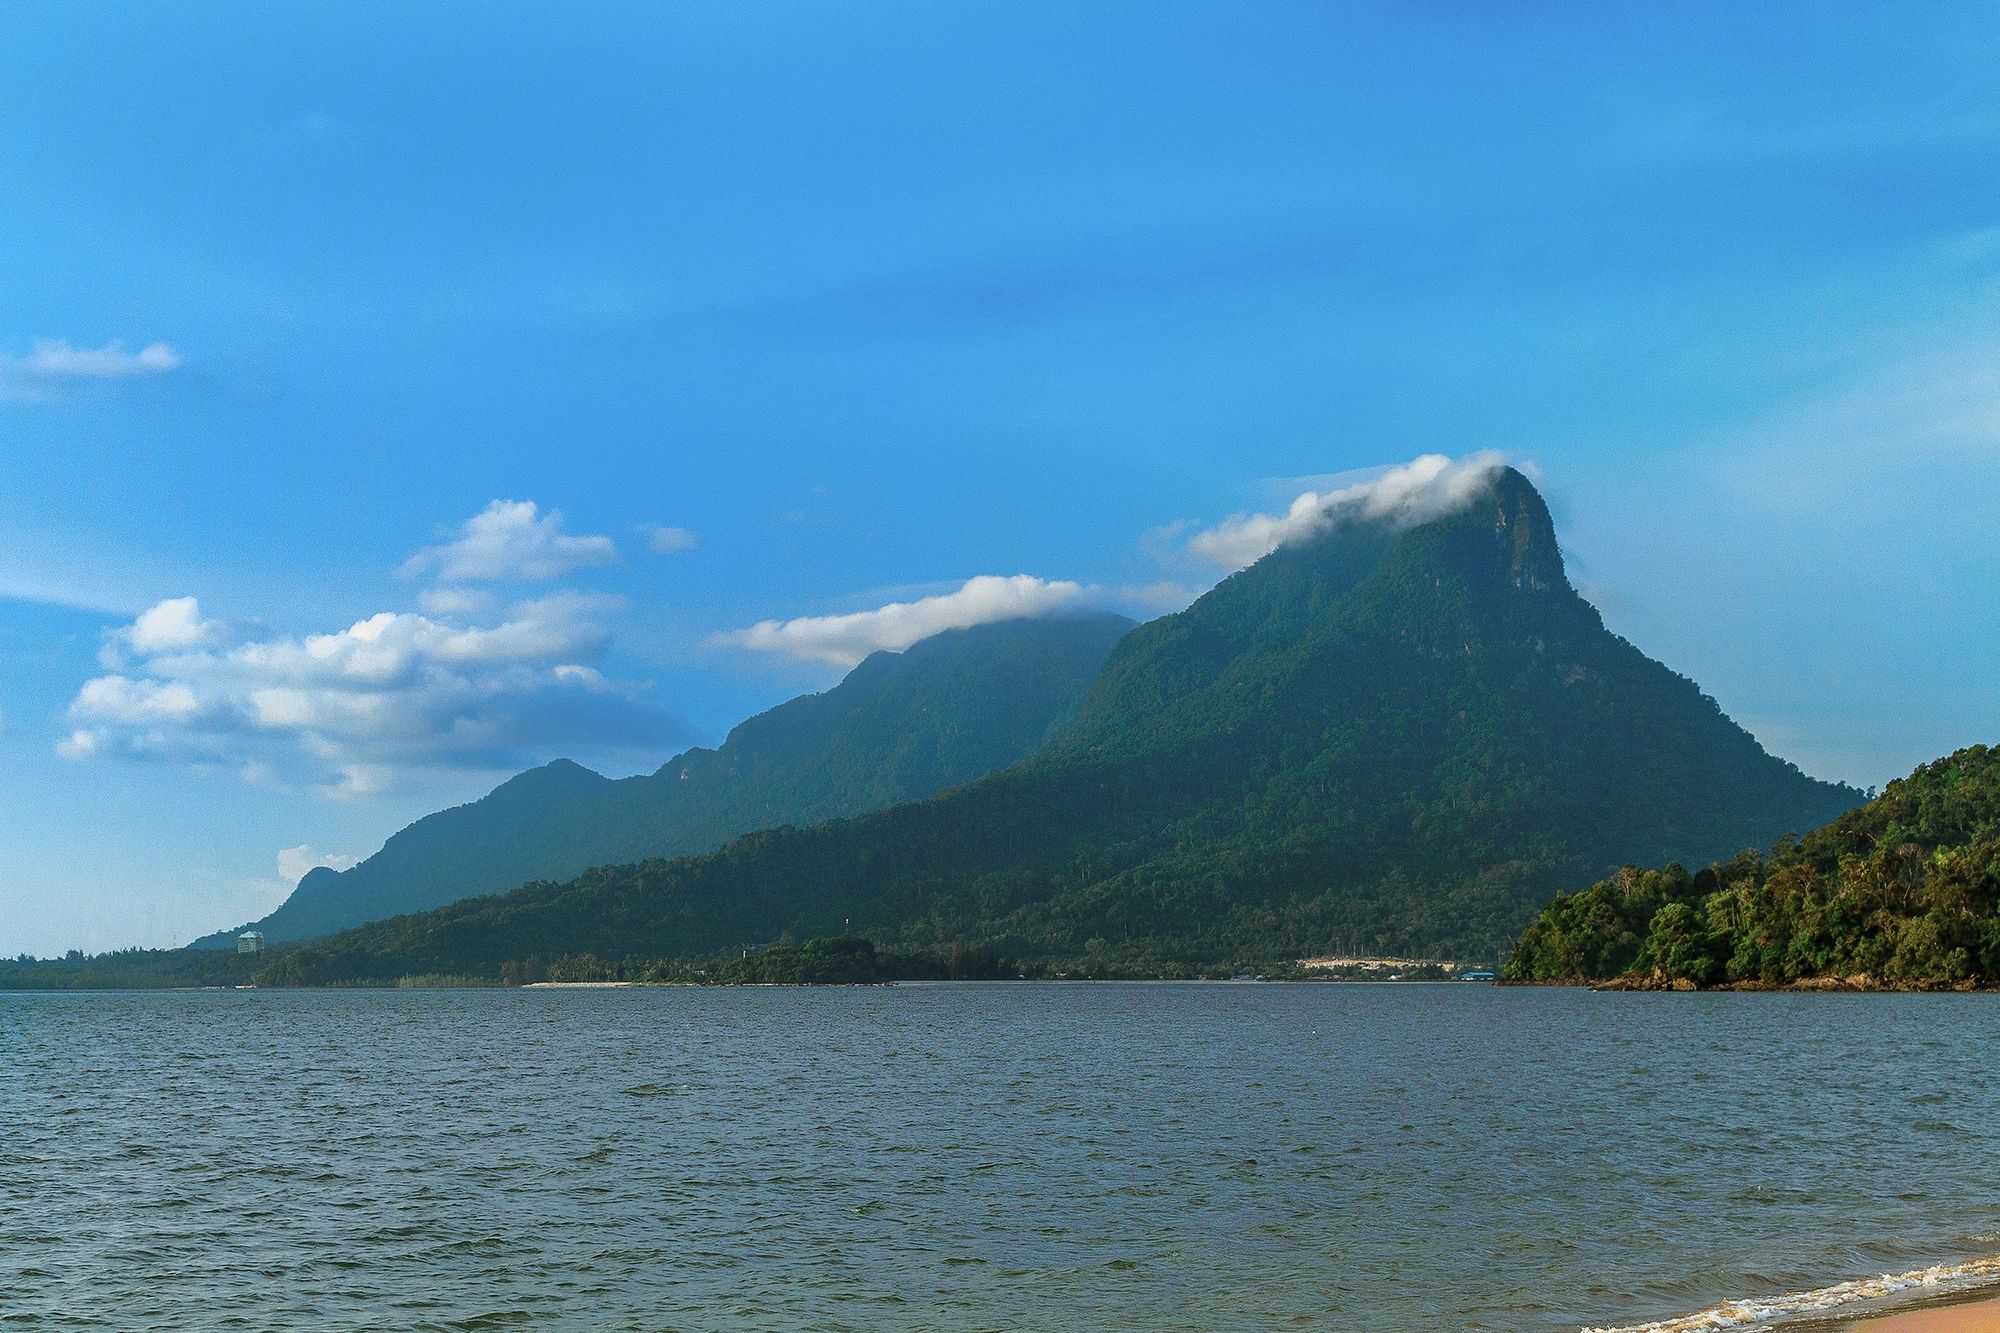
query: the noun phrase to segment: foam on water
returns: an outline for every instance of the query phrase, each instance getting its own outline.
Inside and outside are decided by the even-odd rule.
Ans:
[[[1768,1328],[1783,1321],[1818,1314],[1919,1289],[1957,1289],[2000,1282],[2000,1255],[1954,1264],[1942,1264],[1900,1273],[1847,1281],[1797,1293],[1726,1301],[1707,1309],[1659,1321],[1633,1325],[1588,1327],[1582,1333],[1701,1333]]]

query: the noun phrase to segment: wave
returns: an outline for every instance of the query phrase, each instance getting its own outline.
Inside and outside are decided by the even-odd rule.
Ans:
[[[1917,1289],[1960,1288],[2000,1282],[2000,1254],[1955,1264],[1942,1264],[1901,1273],[1848,1281],[1802,1292],[1727,1301],[1699,1311],[1659,1321],[1631,1325],[1588,1327],[1581,1333],[1705,1333],[1762,1328],[1781,1320],[1826,1312],[1841,1307]]]

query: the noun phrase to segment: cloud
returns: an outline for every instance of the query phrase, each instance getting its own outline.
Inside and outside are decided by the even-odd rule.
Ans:
[[[1187,544],[1192,553],[1226,569],[1241,569],[1288,543],[1306,539],[1343,522],[1382,522],[1399,529],[1415,526],[1461,509],[1486,489],[1506,462],[1500,453],[1487,451],[1456,460],[1443,455],[1427,455],[1340,489],[1301,493],[1282,514],[1238,514],[1192,537]]]
[[[196,597],[184,596],[160,601],[138,616],[132,623],[107,631],[97,657],[101,665],[111,671],[123,671],[133,659],[195,649],[217,641],[227,634],[227,627],[219,623],[202,619]]]
[[[151,654],[196,648],[224,633],[224,627],[201,618],[198,600],[191,595],[161,601],[139,615],[129,627],[117,632],[117,636],[134,651],[141,654]]]
[[[638,525],[637,530],[645,535],[649,549],[656,553],[674,553],[695,548],[701,541],[700,533],[686,528],[651,524]]]
[[[40,400],[64,382],[124,379],[170,372],[182,366],[182,358],[167,343],[155,341],[133,353],[122,340],[114,340],[98,348],[76,347],[61,339],[38,339],[26,356],[0,356],[0,396]]]
[[[85,681],[68,708],[74,731],[55,748],[77,762],[107,756],[160,759],[226,768],[249,782],[271,784],[283,774],[336,795],[366,795],[389,788],[411,767],[519,767],[557,747],[657,745],[685,739],[678,724],[591,665],[609,643],[601,618],[623,605],[615,598],[573,590],[520,601],[476,623],[411,612],[380,612],[333,632],[225,642],[226,630],[202,618],[192,597],[163,602],[112,636],[134,653],[138,664]]]
[[[1142,612],[1163,613],[1183,610],[1210,589],[1208,585],[1194,585],[1171,581],[1162,581],[1144,585],[1128,585],[1119,589],[1113,600],[1117,604]]]
[[[574,536],[562,533],[560,511],[540,515],[535,502],[496,500],[461,526],[458,536],[450,542],[422,549],[405,561],[402,572],[409,577],[433,572],[443,582],[538,581],[560,578],[583,568],[614,563],[619,556],[610,538],[599,535]]]
[[[58,377],[93,378],[117,378],[169,371],[182,365],[180,357],[164,342],[153,342],[135,353],[127,352],[121,342],[115,340],[98,349],[75,348],[63,340],[38,340],[23,364],[31,372]]]
[[[898,651],[941,631],[994,622],[1057,613],[1078,608],[1092,594],[1081,584],[1022,575],[1006,577],[976,576],[952,592],[849,614],[764,621],[745,629],[715,634],[711,644],[776,653],[850,668],[875,651]]]
[[[293,886],[309,871],[316,868],[326,868],[338,871],[344,871],[358,864],[361,858],[346,854],[321,854],[309,845],[303,844],[294,847],[281,849],[275,854],[279,877]]]
[[[491,609],[496,603],[495,595],[483,589],[459,587],[426,588],[418,594],[418,606],[426,613],[443,616],[460,616],[482,613]]]
[[[110,675],[87,681],[71,705],[70,714],[74,719],[136,727],[189,721],[202,710],[202,702],[185,682],[136,679],[121,675]]]

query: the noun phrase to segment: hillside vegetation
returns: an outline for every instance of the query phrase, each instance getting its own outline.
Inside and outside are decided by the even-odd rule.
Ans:
[[[1621,978],[1650,987],[1830,984],[1927,989],[2000,986],[2000,751],[1978,745],[1921,768],[1871,802],[1798,839],[1781,841],[1767,854],[1747,853],[1691,874],[1676,864],[1653,872],[1627,868],[1583,891],[1556,897],[1528,927],[1506,966],[1505,976],[1520,981],[1602,981]]]
[[[1121,640],[1090,689],[1075,727],[1030,761],[953,791],[858,818],[754,833],[708,855],[612,867],[356,929],[295,952],[285,975],[301,982],[433,972],[498,974],[502,966],[587,954],[604,959],[700,958],[730,948],[861,932],[888,948],[934,953],[958,943],[1021,959],[1078,958],[1135,970],[1216,959],[1290,959],[1335,949],[1494,958],[1556,889],[1593,880],[1628,862],[1711,859],[1822,823],[1860,800],[1860,793],[1814,781],[1766,753],[1693,685],[1613,635],[1568,584],[1547,510],[1527,479],[1505,470],[1470,508],[1404,531],[1386,523],[1344,522],[1233,575],[1183,613],[1146,624]]]
[[[594,866],[705,852],[751,830],[788,824],[804,826],[918,799],[1008,766],[1035,752],[1075,721],[1092,677],[1133,622],[1112,614],[1008,621],[939,633],[899,653],[875,652],[831,690],[794,699],[737,725],[719,748],[687,750],[647,776],[612,781],[566,759],[520,774],[477,801],[428,816],[392,836],[378,853],[346,871],[312,870],[283,905],[253,926],[274,943],[310,939],[364,923],[510,889],[532,881],[568,879]],[[197,947],[234,948],[236,929],[197,940]]]

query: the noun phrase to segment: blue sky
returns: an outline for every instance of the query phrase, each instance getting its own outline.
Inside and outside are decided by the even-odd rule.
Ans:
[[[842,661],[912,625],[1083,601],[1153,614],[1222,574],[1188,542],[1234,513],[1270,512],[1348,470],[1493,449],[1539,468],[1581,584],[1617,630],[1699,682],[1771,747],[1815,773],[1875,785],[1957,745],[1998,739],[2000,412],[2000,16],[1984,5],[1405,6],[1232,0],[1232,4],[728,4],[10,6],[0,20],[0,499],[0,952],[168,943],[269,910],[305,864],[364,855],[402,823],[560,753],[615,773],[642,771],[763,706],[838,678]],[[898,602],[917,611],[829,623]]]

